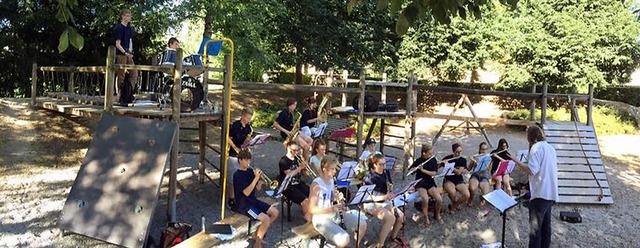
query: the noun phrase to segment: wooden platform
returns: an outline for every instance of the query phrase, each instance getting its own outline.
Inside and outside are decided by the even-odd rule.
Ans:
[[[581,123],[567,122],[547,122],[544,126],[544,131],[548,142],[556,148],[558,160],[559,195],[560,199],[558,203],[594,204],[613,204],[613,200],[611,196],[611,191],[607,179],[606,171],[603,162],[593,126],[587,126]],[[604,192],[602,200],[598,200],[601,192],[596,181],[597,179]]]
[[[103,97],[97,96],[92,96],[80,95],[62,92],[47,93],[48,97],[37,97],[37,106],[43,108],[71,115],[85,117],[100,117],[103,112]],[[147,105],[135,106],[128,106],[130,107],[113,106],[113,113],[120,115],[164,119],[170,119],[172,114],[171,109],[165,108],[161,110],[157,105]],[[218,121],[221,119],[221,113],[217,113],[198,110],[191,113],[180,113],[181,122]]]

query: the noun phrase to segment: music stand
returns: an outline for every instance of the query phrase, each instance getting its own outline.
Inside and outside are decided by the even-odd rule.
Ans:
[[[449,162],[451,163],[446,163],[443,170],[439,173],[434,176],[433,177],[433,178],[437,178],[441,177],[454,175],[453,171],[454,169],[455,162]]]
[[[528,162],[528,155],[529,151],[525,149],[521,150],[518,150],[516,156],[521,162],[526,163]]]
[[[399,207],[396,203],[396,198],[397,200],[398,196],[402,196],[401,203],[403,213],[406,213],[407,196],[405,193],[414,188],[422,179],[418,179],[413,181],[408,184],[401,190],[393,194],[393,197],[391,201],[394,207]],[[403,222],[401,244],[394,246],[395,247],[409,247],[409,246],[406,242],[405,234],[405,230],[406,216],[405,217],[405,222]]]
[[[394,157],[389,156],[385,156],[385,160],[386,164],[385,167],[389,172],[393,171],[396,163],[396,158]]]
[[[325,123],[320,124],[315,131],[312,138],[315,139],[323,135],[328,125],[329,124],[325,122]]]
[[[283,193],[288,187],[289,186],[294,175],[292,174],[288,174],[290,175],[286,175],[279,186],[278,190],[274,193],[274,198],[281,198]],[[284,226],[284,219],[285,218],[281,217],[281,235],[285,234],[283,230]],[[281,211],[284,215],[284,202],[282,202],[281,207]]]
[[[336,177],[337,180],[343,181],[347,181],[350,179],[354,178],[355,174],[355,169],[358,164],[357,163],[359,162],[355,161],[348,161],[343,163],[338,174]]]
[[[356,205],[358,206],[358,215],[356,225],[357,223],[356,232],[358,234],[356,237],[356,247],[359,247],[360,242],[359,237],[359,229],[360,225],[361,209],[363,204],[368,203],[374,202],[372,193],[375,187],[375,185],[364,185],[359,188],[356,194],[352,200],[347,206],[351,206]]]
[[[501,189],[497,189],[483,196],[483,198],[493,206],[493,207],[501,212],[503,221],[502,226],[502,238],[501,247],[504,248],[505,246],[505,233],[506,221],[507,217],[505,212],[518,204],[512,197],[507,194]]]
[[[512,160],[504,160],[499,163],[498,167],[492,176],[492,178],[498,176],[502,176],[506,174],[510,174],[514,168],[515,166],[515,162]]]
[[[344,128],[342,129],[338,129],[332,132],[328,139],[335,140],[341,138],[347,138],[352,137],[355,132],[355,129],[353,128]]]
[[[253,146],[265,144],[267,140],[271,135],[269,134],[260,134],[262,135],[258,135],[249,141],[248,143],[244,144],[241,145],[241,148],[251,147]]]

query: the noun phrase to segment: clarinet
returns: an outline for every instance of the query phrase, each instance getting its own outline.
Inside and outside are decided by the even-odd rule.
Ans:
[[[334,187],[334,192],[336,204],[343,205],[344,207],[344,200],[345,202],[344,195],[336,188],[338,187]],[[346,227],[344,221],[344,214],[343,216],[344,211],[343,209],[343,211],[339,211],[340,222],[340,226],[344,229],[346,230]]]

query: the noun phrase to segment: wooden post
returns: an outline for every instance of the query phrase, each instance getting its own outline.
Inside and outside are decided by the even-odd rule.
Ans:
[[[387,100],[386,98],[387,92],[387,88],[384,84],[381,88],[381,93],[380,102],[384,104],[386,104]],[[387,74],[385,73],[383,73],[383,76],[382,81],[385,82],[387,81]],[[382,144],[382,141],[381,142]]]
[[[356,158],[362,153],[363,147],[362,148],[363,142],[363,131],[365,119],[364,116],[364,109],[365,87],[366,87],[365,80],[365,69],[363,66],[360,73],[360,89],[361,89],[359,97],[358,106],[359,106],[358,111],[357,135],[356,152]],[[343,106],[346,106],[346,98],[343,92]]]
[[[68,81],[68,92],[73,94],[74,92],[75,83],[74,81],[75,73],[73,72],[69,72]]]
[[[32,67],[32,76],[31,81],[32,79],[31,86],[31,106],[34,107],[36,106],[37,85],[37,77],[38,67],[36,62],[33,62]]]
[[[546,115],[547,101],[547,97],[548,91],[547,93],[548,87],[548,82],[545,81],[543,85],[542,93],[541,108],[541,124],[545,124],[546,120]]]
[[[530,121],[535,121],[536,119],[535,115],[536,99],[533,99],[530,106]],[[536,86],[535,82],[532,86],[532,93],[535,94],[536,92]]]
[[[414,153],[415,150],[412,143],[413,137],[412,124],[413,94],[413,84],[415,80],[415,76],[412,72],[408,81],[408,85],[406,95],[405,118],[405,130],[403,152],[403,169],[402,167],[403,181],[406,173],[406,168],[413,163]]]
[[[204,183],[205,173],[205,167],[206,147],[207,138],[206,136],[207,130],[206,132],[207,125],[206,127],[206,122],[202,121],[198,121],[198,128],[199,150],[199,156],[198,175],[198,179],[201,184]]]
[[[344,88],[348,88],[348,72],[347,70],[343,70],[342,76],[344,84]],[[342,93],[342,100],[341,105],[342,107],[346,107],[347,105],[347,97],[346,93]]]
[[[593,109],[594,91],[594,86],[593,84],[589,84],[588,93],[587,112],[587,125],[589,126],[593,126],[593,112],[592,114]]]
[[[575,84],[573,84],[571,88],[570,94],[570,110],[571,116],[570,114],[571,121],[578,121],[579,123],[579,118],[576,105],[576,101],[574,97],[571,95],[576,94],[577,90],[577,88]]]
[[[105,79],[105,89],[104,108],[104,112],[111,113],[113,108],[114,84],[115,86],[115,71],[114,67],[115,59],[115,46],[109,46],[108,50],[106,62]]]
[[[380,152],[384,154],[384,148],[385,130],[385,120],[386,119],[382,118],[380,120],[380,131],[379,142],[379,146]]]
[[[228,54],[224,56],[224,64],[225,68],[223,78],[223,100],[221,138],[221,152],[220,156],[221,174],[221,186],[222,192],[220,193],[221,199],[221,219],[225,219],[227,192],[227,187],[228,155],[229,147],[227,141],[229,132],[230,114],[230,102],[232,81],[232,61]]]
[[[182,70],[183,50],[179,48],[176,49],[175,64],[173,75],[173,80],[174,80],[172,92],[173,93],[172,100],[172,121],[176,123],[176,133],[175,133],[172,147],[170,161],[169,193],[168,210],[168,219],[173,222],[177,220],[176,211],[176,198],[177,176],[177,165],[179,149],[180,125],[180,114],[181,92]]]

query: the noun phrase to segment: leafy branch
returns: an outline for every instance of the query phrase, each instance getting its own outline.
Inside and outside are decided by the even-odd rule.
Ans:
[[[62,33],[59,38],[59,42],[58,49],[59,53],[63,53],[67,49],[70,44],[77,49],[80,50],[84,47],[84,38],[79,34],[75,28],[69,25],[69,23],[75,24],[75,20],[73,15],[70,10],[78,6],[77,0],[54,0],[58,2],[58,6],[57,11],[55,16],[58,21],[65,24],[66,26],[65,30]]]

